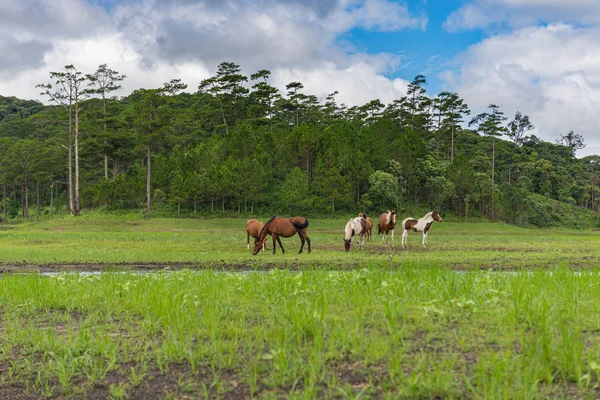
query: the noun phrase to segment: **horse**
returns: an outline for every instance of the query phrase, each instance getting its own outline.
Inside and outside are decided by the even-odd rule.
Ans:
[[[407,247],[407,239],[409,231],[411,230],[415,232],[423,232],[423,236],[422,245],[425,248],[427,244],[427,240],[428,232],[431,226],[434,221],[443,222],[443,220],[437,210],[428,213],[423,217],[419,219],[411,218],[407,218],[402,221],[402,227],[403,231],[402,236],[402,247],[405,248]]]
[[[251,235],[255,240],[255,244],[257,243],[260,232],[264,226],[264,224],[262,221],[258,221],[254,219],[250,219],[246,222],[247,242],[247,249],[250,250],[249,241]],[[266,237],[262,243],[262,248],[261,252],[265,250],[266,242]]]
[[[364,247],[364,242],[366,231],[366,218],[362,217],[351,218],[348,222],[345,227],[345,231],[344,246],[346,253],[350,250],[354,236],[360,236],[360,249],[362,250]]]
[[[394,232],[396,221],[396,210],[387,210],[387,212],[380,215],[379,219],[378,230],[378,234],[382,234],[382,247],[385,247],[387,244],[387,234],[391,231],[392,245],[393,248],[394,244]]]
[[[366,220],[366,228],[365,232],[367,240],[367,241],[371,241],[372,239],[372,228],[373,224],[372,219],[361,212],[361,213],[357,214],[360,216],[358,217],[364,217]]]
[[[276,244],[279,243],[282,253],[286,253],[281,242],[280,237],[288,238],[298,233],[301,239],[301,245],[299,255],[302,251],[306,241],[308,244],[308,253],[311,253],[311,243],[307,234],[307,230],[309,223],[307,219],[303,217],[282,218],[274,216],[264,225],[254,246],[253,255],[255,255],[261,250],[261,242],[265,240],[267,235],[270,234],[273,238],[273,254],[276,254]]]

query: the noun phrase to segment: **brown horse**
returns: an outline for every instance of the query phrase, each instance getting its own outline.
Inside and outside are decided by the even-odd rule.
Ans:
[[[372,229],[373,223],[372,219],[362,212],[358,214],[360,218],[361,217],[362,217],[366,219],[366,225],[365,236],[368,242],[372,240]]]
[[[390,231],[391,233],[392,243],[392,247],[394,247],[394,232],[396,221],[396,210],[387,210],[387,212],[380,215],[378,227],[378,235],[383,233],[382,238],[382,247],[386,247],[387,244],[388,246],[387,235]]]
[[[258,221],[254,219],[249,219],[251,220],[247,220],[245,228],[247,233],[247,249],[250,250],[249,241],[250,237],[253,237],[255,240],[254,244],[258,243],[258,238],[261,231],[265,224],[261,221]],[[261,252],[265,250],[266,242],[266,236],[262,243],[262,248]]]
[[[298,233],[301,239],[301,245],[299,255],[302,251],[306,241],[308,244],[308,253],[311,253],[311,247],[310,240],[307,234],[307,228],[309,224],[308,219],[301,217],[281,218],[274,216],[264,225],[254,246],[253,255],[255,255],[261,250],[261,242],[265,240],[267,235],[270,234],[273,238],[273,254],[276,254],[276,244],[279,243],[282,253],[286,253],[281,242],[280,237],[288,238]]]

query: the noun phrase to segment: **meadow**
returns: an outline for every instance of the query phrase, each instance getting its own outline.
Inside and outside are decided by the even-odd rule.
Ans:
[[[242,219],[142,219],[138,216],[87,215],[16,226],[0,231],[0,370],[0,398],[350,398],[597,398],[600,394],[600,280],[598,274],[598,232],[527,229],[492,223],[446,222],[432,226],[428,249],[421,249],[419,234],[409,236],[409,251],[382,249],[378,235],[363,251],[343,252],[343,220],[311,220],[312,254],[298,254],[299,238],[283,239],[286,254],[266,252],[253,257],[247,250]],[[44,276],[34,271],[59,272]]]

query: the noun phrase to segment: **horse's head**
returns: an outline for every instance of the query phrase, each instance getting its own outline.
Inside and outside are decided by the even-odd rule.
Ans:
[[[263,243],[264,244],[266,241],[266,237],[265,240],[262,241],[256,240],[254,244],[253,253],[251,254],[255,255],[257,254],[264,249]]]
[[[345,252],[347,252],[349,251],[351,246],[351,241],[353,240],[349,239],[344,239],[344,246]]]
[[[255,239],[255,243],[254,241],[255,246],[260,243],[261,249],[260,251],[264,251],[266,246],[267,240],[266,236],[265,239],[261,240],[263,241],[261,242],[257,239]]]
[[[396,221],[396,210],[392,210],[390,212],[391,214],[390,218],[391,224],[395,225]]]
[[[443,220],[440,215],[438,211],[436,210],[432,212],[432,217],[435,221],[439,222],[443,222]]]

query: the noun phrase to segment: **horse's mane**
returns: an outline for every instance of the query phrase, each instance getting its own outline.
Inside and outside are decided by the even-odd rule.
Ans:
[[[277,216],[273,216],[272,218],[267,221],[261,230],[258,237],[259,239],[263,237],[262,236],[263,232],[267,227]]]
[[[349,240],[348,236],[352,237],[352,232],[354,219],[352,217],[347,223],[345,227],[344,234],[345,232],[345,240]]]
[[[435,211],[432,211],[428,213],[423,217],[421,218],[424,219],[428,217],[431,217],[432,215]]]

